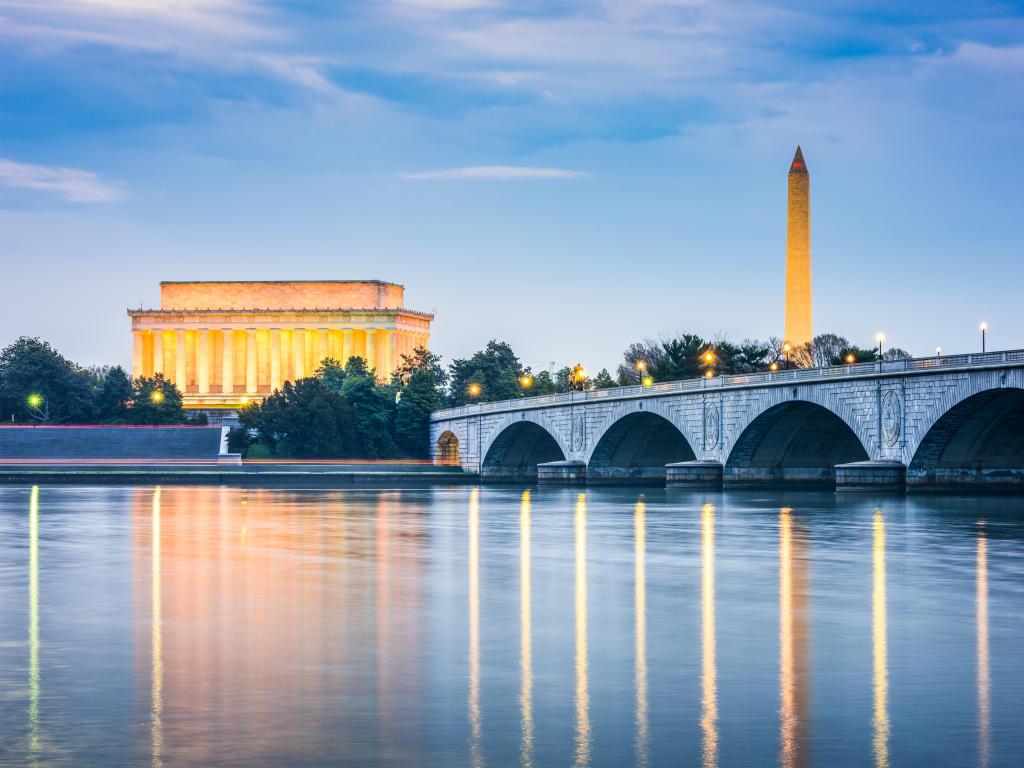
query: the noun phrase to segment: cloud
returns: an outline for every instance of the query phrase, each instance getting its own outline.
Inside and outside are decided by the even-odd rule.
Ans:
[[[119,185],[106,182],[93,172],[74,168],[23,163],[0,157],[0,186],[49,192],[60,196],[68,202],[79,203],[101,203],[114,201],[124,197],[125,193]]]
[[[541,179],[573,179],[587,177],[588,173],[581,171],[555,168],[494,165],[496,166],[473,166],[423,172],[402,174],[402,178],[417,180],[473,180],[477,179],[500,180]]]

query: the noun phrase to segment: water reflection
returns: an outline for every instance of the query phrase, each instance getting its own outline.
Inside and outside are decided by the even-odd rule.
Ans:
[[[473,488],[470,493],[469,504],[469,685],[468,707],[471,731],[469,747],[472,765],[479,766],[483,765],[480,701],[479,590],[479,488]]]
[[[634,551],[635,569],[634,578],[635,630],[636,748],[636,765],[645,767],[649,761],[649,731],[647,683],[648,679],[646,644],[647,640],[646,613],[646,578],[645,555],[646,543],[645,516],[646,506],[643,500],[638,500],[634,510]]]
[[[533,765],[533,752],[534,730],[532,703],[532,623],[531,596],[531,545],[530,490],[522,492],[520,504],[520,688],[521,736],[520,763],[527,768]]]
[[[873,563],[872,628],[874,700],[873,741],[875,763],[878,768],[886,768],[889,764],[889,743],[890,725],[888,709],[887,617],[886,579],[885,522],[880,510],[876,510],[873,519]]]
[[[28,711],[29,729],[29,748],[33,756],[40,750],[40,670],[39,661],[40,647],[39,624],[39,559],[38,555],[39,541],[39,486],[32,486],[30,493],[29,520],[29,625],[28,629],[29,643],[29,707]]]
[[[581,766],[589,765],[591,746],[591,728],[589,715],[588,666],[587,614],[586,514],[586,494],[579,493],[575,509],[575,642],[575,662],[576,682],[575,705],[576,714],[575,729],[575,765]]]
[[[704,503],[701,516],[702,544],[702,583],[701,594],[702,616],[702,711],[701,726],[703,734],[703,766],[710,768],[718,765],[717,696],[714,573],[714,505]]]
[[[151,761],[154,768],[158,768],[163,765],[163,667],[161,553],[161,489],[158,485],[154,491],[152,504],[151,581],[151,705],[150,720],[151,742]]]
[[[984,521],[979,521],[976,549],[976,590],[977,678],[979,747],[979,765],[983,768],[987,768],[990,762],[991,750],[990,697],[989,661],[987,540],[984,527]]]
[[[793,517],[791,508],[782,508],[779,515],[780,559],[779,583],[780,683],[780,763],[785,768],[795,768],[808,764],[806,719],[809,711],[809,666],[808,574],[804,536],[800,525]]]

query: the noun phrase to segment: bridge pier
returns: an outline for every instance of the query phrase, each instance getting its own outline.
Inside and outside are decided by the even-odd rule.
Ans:
[[[704,488],[717,488],[721,486],[723,481],[723,465],[717,461],[710,461],[694,460],[665,464],[666,484],[670,486],[680,486]]]
[[[906,466],[901,462],[893,460],[879,460],[875,461],[863,461],[841,464],[835,467],[836,491],[865,490],[894,490],[901,491],[905,488],[906,476]]]
[[[537,466],[537,484],[550,484],[573,485],[585,484],[587,480],[587,466],[585,462],[577,460],[544,462]]]

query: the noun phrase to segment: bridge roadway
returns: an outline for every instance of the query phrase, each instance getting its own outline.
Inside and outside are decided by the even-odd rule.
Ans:
[[[717,377],[469,405],[436,412],[430,416],[434,463],[456,465],[486,481],[657,483],[700,485],[746,485],[775,482],[838,486],[842,488],[876,487],[1024,489],[1024,349]]]

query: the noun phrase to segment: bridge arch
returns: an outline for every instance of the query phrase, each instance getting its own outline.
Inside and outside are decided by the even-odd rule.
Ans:
[[[436,442],[435,449],[435,463],[442,465],[452,465],[456,466],[460,465],[460,443],[456,434],[450,430],[445,430],[439,436]]]
[[[1019,486],[1024,484],[1024,387],[991,386],[992,382],[979,382],[975,385],[949,394],[929,426],[920,428],[920,439],[913,451],[907,474],[909,483],[958,484],[1011,484]]]
[[[531,480],[537,478],[537,464],[565,460],[569,454],[559,429],[549,422],[544,413],[523,411],[508,414],[491,427],[482,450],[481,477],[491,479]]]
[[[775,403],[769,402],[749,416],[743,425],[735,430],[724,464],[724,481],[731,483],[778,481],[830,484],[835,480],[835,465],[843,463],[869,460],[869,455],[863,431],[848,413],[843,418],[842,411],[811,399],[775,397]]]
[[[663,481],[666,476],[665,464],[695,460],[695,452],[682,430],[669,417],[652,409],[635,408],[604,425],[589,454],[587,475],[590,482]]]

